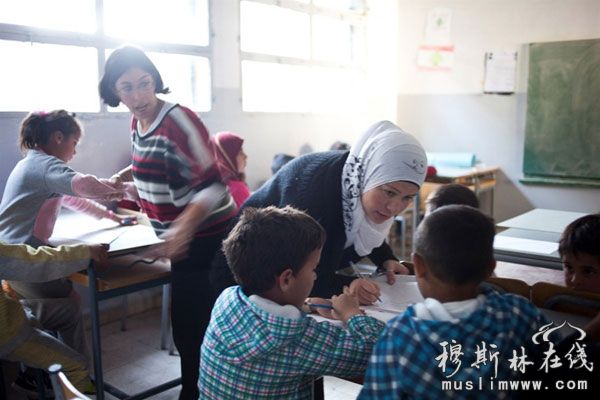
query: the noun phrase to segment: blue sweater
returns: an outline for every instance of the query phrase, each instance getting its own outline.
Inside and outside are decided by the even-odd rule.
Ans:
[[[360,259],[352,247],[344,250],[346,238],[342,212],[341,177],[344,164],[348,155],[348,151],[328,151],[308,154],[297,158],[288,163],[274,176],[248,198],[241,208],[250,206],[258,208],[273,205],[279,207],[289,205],[306,212],[318,221],[326,231],[326,242],[322,251],[320,263],[317,268],[317,278],[311,296],[327,297],[341,293],[343,286],[348,284],[352,279],[335,274],[336,270],[347,266],[347,262]],[[213,285],[219,294],[225,288],[235,284],[223,252],[219,251],[215,256],[212,267],[211,277]],[[374,263],[380,266],[387,260],[396,258],[388,244],[384,242],[381,246],[373,250],[369,257]],[[229,229],[237,222],[240,212],[237,217],[233,220]]]

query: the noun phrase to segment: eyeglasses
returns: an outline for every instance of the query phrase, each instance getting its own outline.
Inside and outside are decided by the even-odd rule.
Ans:
[[[123,96],[132,96],[135,90],[139,93],[144,94],[154,90],[154,81],[149,79],[141,81],[138,85],[134,87],[134,86],[129,84],[125,84],[116,89],[115,91],[118,95]]]

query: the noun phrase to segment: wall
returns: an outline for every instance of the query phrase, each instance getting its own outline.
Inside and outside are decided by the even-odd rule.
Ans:
[[[527,67],[524,56],[525,44],[533,42],[571,40],[600,37],[600,2],[592,0],[400,0],[399,5],[399,69],[398,124],[419,138],[428,151],[472,151],[487,165],[499,165],[502,171],[496,191],[494,216],[500,221],[536,207],[585,212],[594,212],[600,210],[600,189],[589,188],[521,185],[517,180],[522,177],[522,168],[526,105]],[[427,13],[437,7],[452,9],[451,43],[455,46],[454,65],[448,72],[418,70],[416,63],[417,48],[423,43]],[[519,50],[517,93],[509,96],[481,94],[484,69],[484,53],[490,50]]]

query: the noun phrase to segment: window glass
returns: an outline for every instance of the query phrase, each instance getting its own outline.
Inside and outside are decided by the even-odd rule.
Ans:
[[[350,10],[361,11],[364,9],[364,0],[313,0],[313,4],[316,6],[333,9],[341,10],[346,11]]]
[[[243,110],[250,112],[306,112],[310,111],[311,82],[310,67],[282,64],[247,61],[242,61],[242,86]]]
[[[149,41],[198,45],[208,45],[209,41],[208,6],[208,0],[170,0],[166,2],[162,0],[104,0],[104,9],[105,33],[109,36],[134,41]]]
[[[279,7],[246,1],[241,1],[241,23],[240,27],[241,37],[241,51],[300,58],[310,58],[310,18],[309,14]]]
[[[336,19],[320,16],[313,16],[313,57],[317,60],[336,62],[347,64],[352,61],[352,54],[351,49],[352,43],[351,26],[346,22]]]
[[[0,98],[0,111],[23,111],[46,110],[61,108],[76,112],[98,112],[100,103],[97,88],[98,80],[97,51],[93,48],[9,41],[0,41],[0,59],[11,62],[0,62],[0,86],[3,92]]]
[[[164,85],[169,88],[171,93],[165,95],[159,93],[159,97],[169,102],[179,103],[195,111],[209,111],[211,108],[211,101],[212,97],[211,90],[210,64],[208,58],[202,57],[176,54],[145,52],[156,66],[161,75]],[[114,112],[125,112],[129,110],[121,103],[117,108],[108,107],[108,110]],[[108,51],[107,56],[111,53]]]
[[[12,24],[34,26],[41,28],[53,29],[87,33],[96,32],[95,4],[95,0],[22,0],[14,1],[2,0],[0,3],[0,22]]]

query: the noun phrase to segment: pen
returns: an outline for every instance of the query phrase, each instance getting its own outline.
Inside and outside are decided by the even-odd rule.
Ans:
[[[350,265],[354,272],[356,276],[357,276],[362,279],[366,279],[369,277],[361,272],[358,267],[354,262],[350,262]],[[381,298],[378,296],[376,296],[377,300],[380,302],[382,302]]]
[[[331,305],[321,304],[306,303],[306,305],[310,308],[321,308],[326,309],[333,310],[333,308]]]

